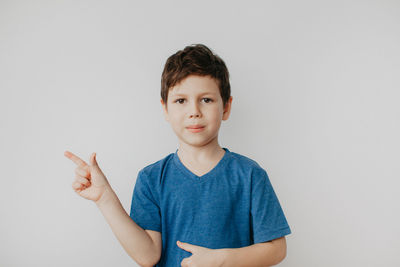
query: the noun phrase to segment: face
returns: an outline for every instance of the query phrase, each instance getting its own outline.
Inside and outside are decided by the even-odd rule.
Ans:
[[[161,100],[166,120],[170,123],[175,133],[178,137],[180,142],[184,142],[189,145],[199,147],[204,146],[217,139],[220,126],[222,120],[227,120],[229,116],[231,106],[232,98],[231,96],[224,109],[218,85],[216,80],[209,76],[190,75],[183,80],[178,84],[170,89],[168,95],[168,101],[167,105]]]

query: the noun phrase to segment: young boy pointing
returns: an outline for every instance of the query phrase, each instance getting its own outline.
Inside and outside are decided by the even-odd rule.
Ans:
[[[161,81],[161,101],[165,118],[169,122],[179,141],[179,148],[172,153],[140,170],[133,191],[130,215],[125,211],[107,179],[98,166],[94,152],[91,156],[89,165],[67,150],[64,154],[77,164],[76,177],[72,186],[79,195],[96,203],[126,252],[141,266],[187,267],[191,266],[202,267],[236,266],[259,267],[276,265],[286,257],[286,244],[285,235],[292,233],[266,171],[255,161],[219,145],[218,134],[222,121],[229,118],[232,103],[228,70],[223,60],[202,44],[188,46],[169,57],[165,65]]]

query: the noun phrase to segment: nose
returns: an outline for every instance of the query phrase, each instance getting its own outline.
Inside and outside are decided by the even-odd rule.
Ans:
[[[190,118],[195,117],[200,117],[201,113],[199,108],[198,103],[195,103],[191,105],[190,108],[189,112],[190,116]]]

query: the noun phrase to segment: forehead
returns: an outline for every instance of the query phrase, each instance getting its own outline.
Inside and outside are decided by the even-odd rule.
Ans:
[[[174,86],[170,88],[169,93],[170,97],[177,96],[193,95],[208,94],[219,94],[219,87],[217,81],[213,78],[209,76],[190,75]]]

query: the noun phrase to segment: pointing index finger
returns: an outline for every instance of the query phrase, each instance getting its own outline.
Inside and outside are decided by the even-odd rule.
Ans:
[[[83,167],[87,166],[87,163],[71,152],[67,151],[66,152],[65,150],[64,155],[71,160],[76,164],[79,166]]]

